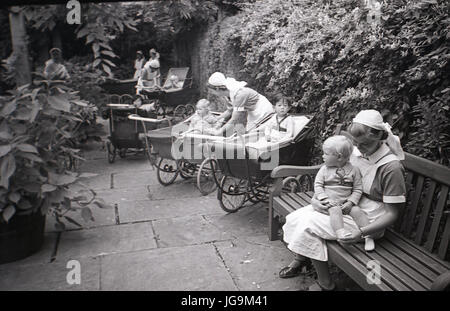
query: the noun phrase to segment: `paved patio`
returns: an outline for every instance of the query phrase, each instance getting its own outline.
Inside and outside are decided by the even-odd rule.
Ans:
[[[177,179],[173,185],[165,187],[157,183],[156,174],[142,154],[131,155],[124,159],[117,157],[115,163],[109,164],[106,158],[106,152],[102,143],[92,143],[86,146],[85,159],[80,171],[95,173],[99,175],[83,180],[102,198],[111,205],[110,209],[93,208],[94,222],[85,223],[80,217],[74,219],[86,225],[83,229],[68,223],[66,232],[58,233],[51,218],[47,217],[45,244],[39,252],[28,258],[12,263],[0,265],[0,290],[136,290],[159,291],[187,290],[248,291],[289,291],[302,289],[313,282],[312,276],[303,276],[291,279],[280,279],[277,272],[290,261],[291,255],[281,241],[269,241],[267,235],[267,204],[258,204],[246,207],[233,214],[228,214],[221,209],[214,193],[208,196],[202,196],[192,180]],[[80,262],[81,284],[69,284],[72,268],[67,266],[72,259]],[[355,288],[340,272],[336,272],[344,283],[344,288]]]

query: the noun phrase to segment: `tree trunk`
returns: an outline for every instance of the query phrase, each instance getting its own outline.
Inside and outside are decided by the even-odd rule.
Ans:
[[[15,71],[15,75],[16,85],[19,86],[26,84],[31,83],[31,73],[27,43],[26,31],[24,17],[22,13],[20,8],[16,7],[12,7],[9,14],[13,53],[15,59],[14,63]]]

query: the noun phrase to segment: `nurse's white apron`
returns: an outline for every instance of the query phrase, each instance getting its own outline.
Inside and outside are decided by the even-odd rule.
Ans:
[[[331,224],[329,215],[322,214],[314,210],[312,204],[291,213],[286,216],[286,222],[283,228],[284,235],[283,239],[288,244],[288,248],[295,253],[320,261],[328,261],[327,249],[325,240],[336,240],[337,238]],[[352,155],[350,162],[361,170],[363,185],[363,192],[369,194],[372,185],[379,167],[387,163],[399,159],[393,155],[387,155],[374,164],[363,158]],[[375,201],[369,199],[363,195],[358,205],[362,211],[366,213],[370,223],[374,221],[385,213],[384,203]],[[358,228],[353,219],[348,215],[343,215],[344,227],[347,230],[353,230]]]
[[[248,110],[247,121],[246,129],[247,131],[253,129],[259,121],[260,121],[265,117],[275,111],[272,105],[266,97],[260,94],[259,93],[259,98],[253,110]]]

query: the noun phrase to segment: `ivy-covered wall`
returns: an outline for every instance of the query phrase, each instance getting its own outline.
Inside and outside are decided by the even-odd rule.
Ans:
[[[294,99],[297,110],[316,114],[317,135],[316,148],[320,146],[322,140],[332,134],[338,123],[348,124],[360,109],[377,108],[393,126],[393,130],[399,135],[406,150],[414,154],[448,165],[450,146],[449,130],[450,70],[450,2],[446,0],[411,0],[379,1],[380,9],[373,8],[378,2],[369,0],[336,0],[330,1],[296,0],[292,1],[276,0],[262,0],[242,5],[241,12],[231,17],[222,18],[201,34],[192,57],[193,68],[200,81],[206,83],[208,75],[215,71],[222,71],[246,82],[265,95],[280,91]],[[321,162],[318,156],[312,162]]]

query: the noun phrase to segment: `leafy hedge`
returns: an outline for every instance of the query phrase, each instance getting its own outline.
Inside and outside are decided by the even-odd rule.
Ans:
[[[212,43],[212,50],[219,51],[227,49],[231,52],[239,51],[244,63],[243,72],[236,75],[248,78],[256,88],[266,94],[280,90],[295,99],[297,110],[315,113],[317,117],[318,135],[316,148],[322,140],[332,134],[337,123],[347,124],[360,109],[374,108],[380,110],[399,135],[407,151],[444,164],[449,165],[450,140],[449,135],[449,113],[450,87],[449,83],[450,61],[450,2],[443,0],[399,0],[382,2],[379,23],[368,22],[370,17],[378,15],[362,1],[350,0],[321,1],[304,0],[285,1],[262,0],[251,4],[242,5],[242,10],[232,32],[227,32],[226,40],[219,40],[217,44]]]

